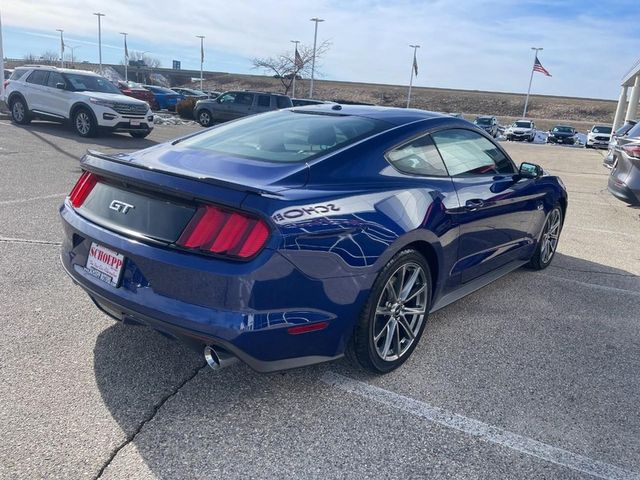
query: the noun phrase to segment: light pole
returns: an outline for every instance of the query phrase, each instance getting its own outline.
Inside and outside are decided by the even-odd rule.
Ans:
[[[414,71],[417,76],[417,64],[416,53],[418,48],[420,48],[420,45],[408,45],[414,50],[413,59],[411,67],[410,83],[409,86],[407,100],[407,108],[409,108],[410,104],[412,85],[413,78],[414,76]]]
[[[127,35],[129,35],[125,32],[120,32],[121,36],[122,34],[124,38],[124,62],[125,82],[129,81],[128,80],[128,69],[127,71],[128,65],[128,54],[127,39]]]
[[[93,13],[94,15],[98,17],[98,32],[99,54],[99,69],[101,75],[102,73],[102,62],[101,41],[101,17],[105,16],[105,14],[101,13],[97,12],[99,13]]]
[[[524,109],[523,114],[523,118],[526,118],[527,108],[528,108],[528,104],[532,82],[534,71],[535,61],[537,58],[537,52],[543,50],[543,48],[537,47],[531,47],[531,49],[535,51],[534,60],[533,66],[532,67],[530,79],[527,94],[526,96]]]
[[[80,46],[78,46],[64,45],[67,47],[71,50],[71,63],[72,67],[75,67],[75,55],[74,53],[76,48],[80,48]]]
[[[65,46],[63,36],[63,29],[56,29],[56,31],[60,32],[60,42],[61,40],[60,49],[60,67],[64,69],[64,48]]]
[[[297,49],[297,45],[301,42],[297,40],[290,40],[290,42],[295,44],[294,59],[293,79],[292,86],[292,97],[296,98],[295,97],[295,91],[296,79],[298,68],[298,60],[299,54]]]
[[[197,35],[196,38],[200,38],[201,42],[200,41],[201,45],[200,68],[200,89],[202,92],[203,86],[203,72],[204,54],[204,50],[203,43],[205,36],[199,35]]]
[[[314,43],[313,50],[312,65],[310,85],[310,93],[309,97],[313,99],[314,76],[315,67],[316,53],[317,35],[318,27],[318,23],[325,21],[317,17],[315,17],[309,20],[315,22]]]

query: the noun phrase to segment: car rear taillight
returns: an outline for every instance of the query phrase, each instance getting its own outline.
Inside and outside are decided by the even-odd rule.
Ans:
[[[6,89],[8,86],[10,82],[10,80],[5,80],[3,83],[4,88]]]
[[[245,259],[251,257],[261,250],[269,235],[269,228],[264,220],[257,218],[243,212],[227,210],[215,206],[208,205],[200,207],[185,229],[176,243],[184,248],[195,249],[210,253]]]
[[[73,207],[77,208],[81,206],[91,191],[95,186],[99,180],[98,176],[88,171],[84,171],[69,194],[69,199]]]
[[[622,147],[625,152],[628,155],[635,158],[640,158],[640,145],[626,145]]]

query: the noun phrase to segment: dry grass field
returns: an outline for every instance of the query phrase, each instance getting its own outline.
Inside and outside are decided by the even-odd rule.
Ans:
[[[464,113],[465,118],[472,120],[477,115],[488,114],[497,116],[502,124],[506,124],[521,116],[524,104],[524,95],[520,94],[493,92],[414,87],[412,91],[412,107],[435,111]],[[530,99],[528,117],[535,119],[538,127],[545,130],[558,123],[570,123],[582,131],[591,127],[596,122],[611,123],[615,112],[616,101],[608,100],[532,95]],[[402,107],[406,105],[407,86],[318,80],[314,84],[314,97],[320,99]],[[279,80],[267,76],[220,73],[211,75],[205,83],[208,88],[215,90],[252,89],[267,91],[283,91]],[[307,80],[297,81],[296,97],[303,98],[308,97],[309,86]]]

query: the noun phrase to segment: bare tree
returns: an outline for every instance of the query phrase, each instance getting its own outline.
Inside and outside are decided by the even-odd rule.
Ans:
[[[299,57],[296,62],[295,51],[281,54],[275,57],[259,58],[254,58],[252,62],[254,68],[273,73],[276,78],[280,81],[284,90],[284,94],[288,94],[293,82],[294,78],[301,79],[299,78],[310,77],[313,58],[313,46],[299,45],[298,50]],[[315,75],[320,76],[318,60],[322,58],[327,52],[331,46],[331,42],[324,41],[316,47]]]
[[[129,57],[129,61],[135,61],[133,62],[142,61],[146,67],[157,68],[161,66],[161,62],[158,58],[146,55],[145,52],[131,51]]]
[[[36,63],[38,59],[38,57],[32,53],[29,53],[23,56],[24,59],[27,63],[32,64]]]
[[[41,63],[48,64],[55,64],[60,61],[60,56],[58,52],[52,51],[44,51],[37,60]]]

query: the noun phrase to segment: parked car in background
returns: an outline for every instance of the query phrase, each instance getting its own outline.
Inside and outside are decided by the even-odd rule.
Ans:
[[[222,92],[217,91],[207,90],[202,90],[206,95],[207,93],[208,98],[212,99],[217,98],[220,94]]]
[[[612,125],[605,125],[599,124],[593,126],[587,135],[587,139],[584,146],[586,148],[607,148],[611,139],[612,129]]]
[[[631,205],[640,205],[640,131],[637,131],[635,136],[624,137],[625,140],[619,141],[614,150],[614,159],[612,168],[608,182],[608,189],[614,196],[622,201]]]
[[[576,143],[576,136],[577,132],[574,127],[566,125],[557,125],[552,128],[548,133],[546,143],[566,144],[573,145]]]
[[[199,90],[181,87],[172,87],[172,90],[180,94],[185,98],[192,97],[198,99],[205,99],[210,97],[204,92]]]
[[[327,103],[329,103],[321,100],[308,99],[298,98],[292,98],[291,101],[293,106],[295,107],[313,105],[317,105]]]
[[[170,89],[163,87],[151,85],[143,85],[143,87],[150,91],[154,95],[157,105],[159,109],[174,110],[177,103],[185,97],[176,92]]]
[[[132,82],[116,81],[115,83],[119,90],[125,95],[145,101],[149,104],[152,110],[157,110],[158,106],[157,102],[153,93],[139,84]]]
[[[346,353],[366,370],[383,374],[399,367],[411,356],[424,331],[430,314],[524,265],[540,271],[552,264],[567,207],[567,193],[559,178],[528,162],[517,166],[500,145],[466,121],[416,109],[319,105],[255,115],[138,152],[105,155],[90,151],[81,161],[82,176],[60,209],[64,234],[61,258],[63,268],[100,308],[116,319],[145,324],[175,338],[201,346],[206,362],[217,369],[238,358],[259,372],[268,372],[335,360]],[[517,309],[517,298],[504,300]]]
[[[194,117],[203,127],[208,127],[215,123],[223,122],[243,117],[249,115],[280,109],[293,107],[292,102],[290,97],[284,95],[265,92],[247,91],[230,91],[220,95],[216,99],[198,100],[194,109]]]
[[[4,79],[2,80],[8,80],[13,72],[13,69],[4,69]]]
[[[619,138],[624,138],[629,132],[638,122],[634,120],[626,120],[625,123],[614,132],[608,145],[608,151],[603,163],[604,166],[611,169],[613,166],[615,158],[615,149]]]
[[[524,141],[533,142],[535,139],[537,133],[534,122],[530,120],[522,119],[515,122],[505,130],[505,135],[508,141]]]
[[[18,124],[25,125],[35,118],[70,123],[76,132],[82,137],[92,137],[97,135],[100,130],[121,131],[129,132],[134,138],[145,138],[152,130],[154,116],[147,102],[123,95],[120,90],[107,79],[92,72],[72,69],[63,69],[51,66],[31,66],[26,68],[17,69],[7,85],[6,101],[10,110],[12,121]]]
[[[499,124],[497,118],[494,116],[479,116],[474,120],[474,124],[478,127],[486,131],[490,135],[495,138],[499,135]]]

